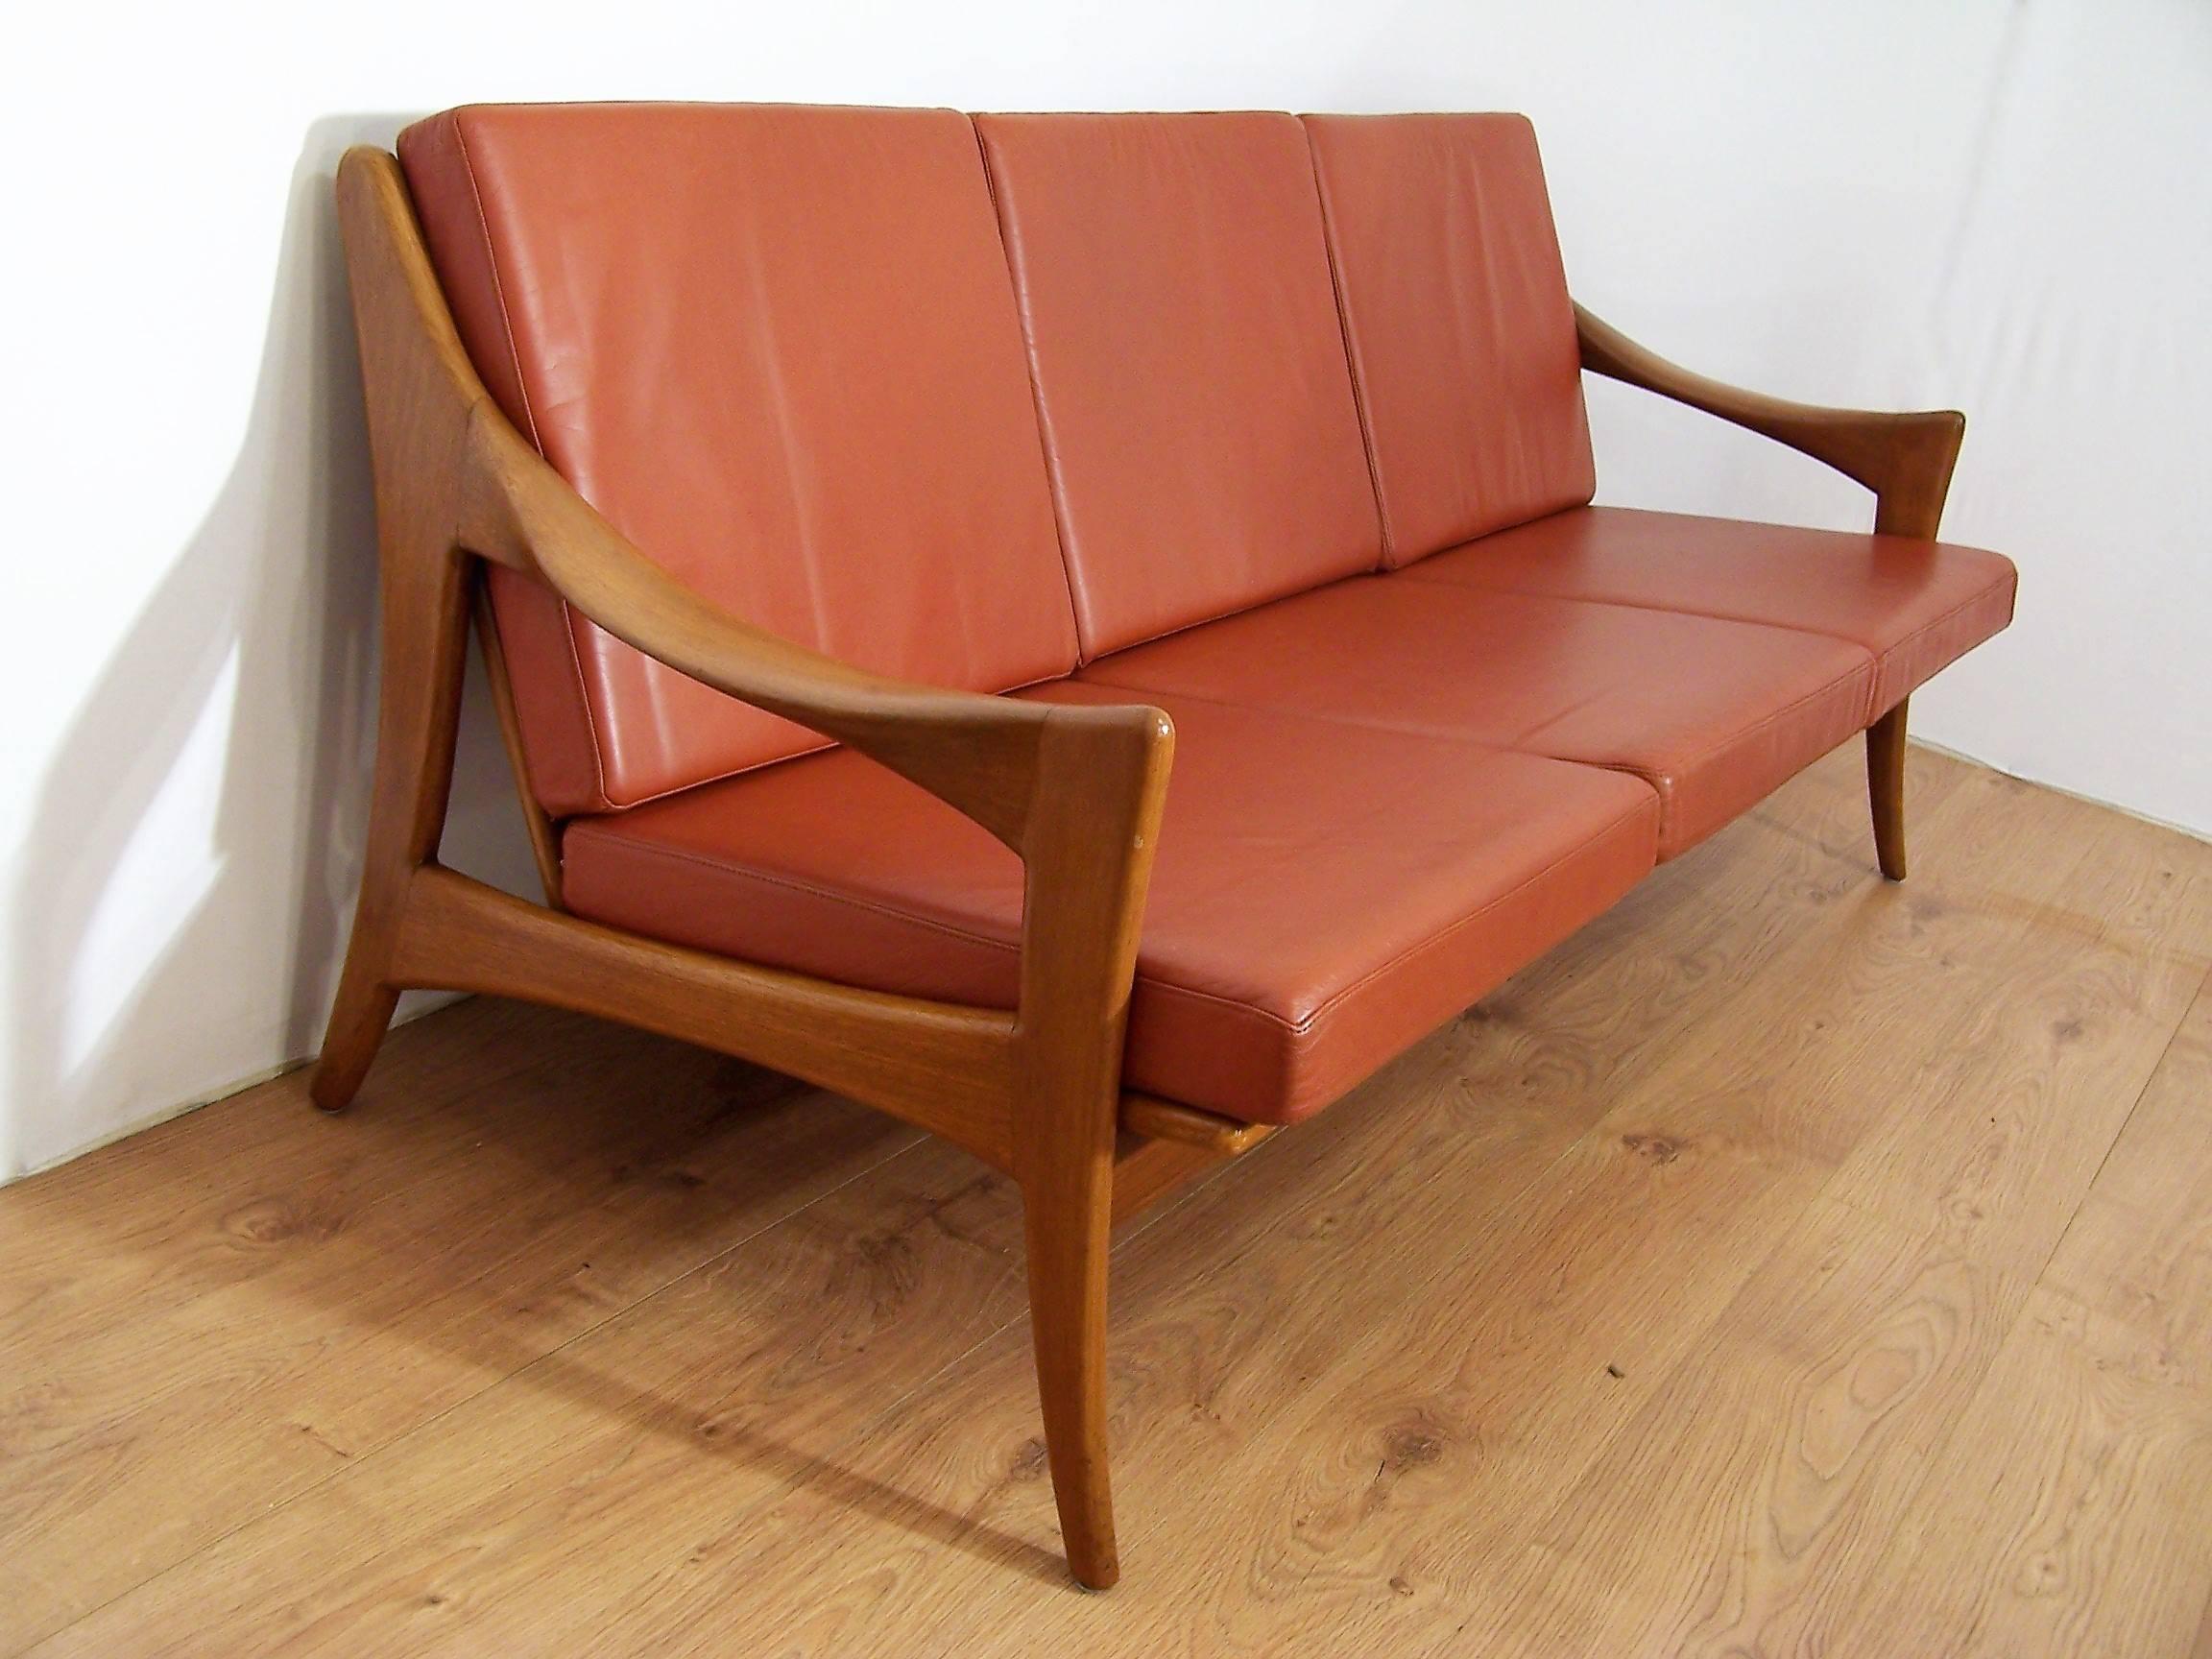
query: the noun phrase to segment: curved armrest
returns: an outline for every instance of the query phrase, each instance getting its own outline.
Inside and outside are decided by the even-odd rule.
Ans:
[[[1843,410],[1798,403],[1735,388],[1695,373],[1656,355],[1577,304],[1575,314],[1582,367],[1590,372],[1646,389],[1772,439],[1822,462],[1873,491],[1877,496],[1876,532],[1932,539],[1936,534],[1966,422],[1958,411],[1886,413]]]
[[[919,685],[868,672],[737,619],[669,576],[611,526],[525,442],[486,397],[471,411],[469,440],[475,476],[490,488],[489,511],[472,514],[469,549],[537,575],[592,621],[648,656],[740,700],[848,744],[933,793],[1027,857],[1047,728],[1058,741],[1086,751],[1074,774],[1096,782],[1171,745],[1172,729],[1164,712],[1148,707],[1048,705]]]
[[[856,668],[735,619],[666,574],[615,531],[523,440],[486,396],[470,409],[467,441],[474,488],[463,506],[463,547],[541,576],[585,615],[640,651],[728,694],[840,740],[917,783],[998,835],[1024,863],[1017,1035],[1024,1097],[1044,1103],[1068,1091],[1097,1109],[1086,1131],[1094,1151],[1109,1160],[1118,1102],[1121,1031],[1173,748],[1173,727],[1165,712],[1145,705],[1057,706],[913,685]],[[1012,1145],[1016,1167],[1088,1154],[1057,1116],[1043,1107],[1017,1119]]]

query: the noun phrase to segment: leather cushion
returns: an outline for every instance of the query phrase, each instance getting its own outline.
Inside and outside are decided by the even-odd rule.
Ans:
[[[1310,161],[1298,122],[1282,113],[977,116],[1020,301],[1085,653],[1093,656],[1379,564],[1379,527],[1337,318]]]
[[[1884,713],[1943,667],[2008,626],[2012,614],[2017,574],[2008,558],[1980,549],[1898,537],[1831,532],[1620,508],[1588,508],[1556,515],[1438,555],[1407,570],[1408,577],[1493,590],[1602,600],[1809,630],[1854,641],[1875,657],[1871,713]]]
[[[1617,900],[1652,866],[1658,805],[1650,788],[1629,776],[1431,737],[1170,698],[1158,699],[1177,723],[1177,750],[1146,911],[1130,1016],[1125,1075],[1132,1087],[1254,1121],[1292,1121],[1323,1106]],[[565,898],[576,913],[660,938],[878,989],[987,1006],[1013,1006],[1022,870],[1005,847],[940,803],[853,751],[797,759],[621,814],[570,824],[564,838]],[[1129,694],[1065,682],[1019,694],[1055,701],[1127,702]]]
[[[1398,566],[1470,538],[1591,499],[1595,475],[1582,393],[1576,330],[1532,127],[1515,113],[1305,117],[1324,203],[1328,234],[1382,515],[1386,564]]]
[[[1631,772],[1648,781],[1663,800],[1659,855],[1671,858],[1726,824],[1800,769],[1868,724],[1872,661],[1860,645],[1822,635],[1645,608],[1464,588],[1399,572],[1348,580],[1102,660],[1080,677],[1143,694],[1201,698],[1385,730],[1456,738]]]
[[[772,631],[877,670],[947,685],[996,690],[1067,672],[1076,645],[1013,301],[974,131],[957,111],[741,106],[591,105],[464,108],[408,129],[399,149],[439,271],[471,355],[507,412],[572,484],[650,557],[709,598]],[[534,581],[495,570],[493,591],[534,790],[555,814],[622,805],[819,745],[820,739],[654,663],[574,614]]]

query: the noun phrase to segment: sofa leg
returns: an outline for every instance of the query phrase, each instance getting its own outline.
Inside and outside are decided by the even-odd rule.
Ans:
[[[410,536],[403,516],[379,503],[383,522],[382,600],[383,642],[376,755],[363,882],[339,989],[309,1091],[315,1105],[326,1112],[342,1111],[355,1095],[385,1036],[401,988],[392,977],[415,872],[436,857],[449,795],[467,642],[468,573],[464,555],[435,536]]]
[[[1112,1172],[1110,1161],[1083,1160],[1048,1172],[1024,1186],[1025,1226],[1034,1347],[1048,1460],[1067,1557],[1075,1579],[1094,1591],[1110,1588],[1119,1575],[1111,1497],[1107,1443],[1105,1352]]]
[[[328,1113],[343,1112],[356,1094],[390,1025],[397,1001],[397,990],[380,981],[376,969],[366,964],[360,941],[362,929],[357,926],[320,1054],[309,1086],[310,1098],[319,1109]]]
[[[1025,869],[1011,1167],[1023,1197],[1034,1345],[1048,1458],[1069,1566],[1078,1582],[1096,1591],[1112,1587],[1119,1574],[1108,1471],[1105,1353],[1109,1253],[1126,1019],[1143,904],[1173,747],[1173,729],[1158,710],[1055,709],[1039,737],[1036,777],[1019,846]]]
[[[1905,832],[1905,773],[1908,700],[1900,702],[1870,728],[1866,735],[1869,788],[1876,850],[1882,874],[1891,881],[1903,881],[1908,872]]]

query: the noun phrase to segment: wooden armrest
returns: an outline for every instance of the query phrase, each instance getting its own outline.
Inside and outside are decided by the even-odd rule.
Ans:
[[[1583,369],[1649,391],[1763,435],[1815,458],[1875,492],[1877,499],[1876,532],[1931,539],[1935,536],[1964,431],[1964,416],[1957,411],[1888,413],[1835,409],[1794,402],[1739,389],[1693,373],[1657,355],[1577,304],[1575,312]]]
[[[486,397],[470,414],[471,471],[490,488],[489,511],[473,516],[469,550],[537,575],[590,620],[650,657],[738,699],[848,744],[936,795],[1027,856],[1046,731],[1086,753],[1072,768],[1088,795],[1153,749],[1171,744],[1171,726],[1164,712],[1144,705],[1076,706],[1028,703],[978,693],[924,686],[869,672],[741,621],[669,576],[610,525],[520,436]]]

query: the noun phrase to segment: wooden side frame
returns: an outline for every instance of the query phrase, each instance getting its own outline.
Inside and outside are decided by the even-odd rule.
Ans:
[[[1933,541],[1936,534],[1966,426],[1960,411],[1887,413],[1835,409],[1783,400],[1712,380],[1658,356],[1577,304],[1575,316],[1583,369],[1652,392],[1760,434],[1818,460],[1875,492],[1875,533]],[[1909,698],[1882,712],[1866,732],[1869,796],[1879,865],[1886,878],[1902,881],[1907,875],[1904,780]]]
[[[1047,705],[923,687],[870,674],[740,622],[672,580],[598,517],[512,427],[483,386],[460,343],[394,156],[364,146],[343,157],[337,187],[365,384],[379,523],[383,653],[378,741],[365,874],[344,972],[310,1093],[324,1110],[342,1110],[359,1089],[404,988],[448,988],[518,997],[633,1023],[785,1070],[948,1138],[1016,1179],[1024,1198],[1035,1347],[1048,1455],[1070,1566],[1082,1584],[1104,1589],[1118,1576],[1106,1455],[1104,1345],[1110,1226],[1199,1171],[1245,1150],[1269,1131],[1121,1092],[1121,1053],[1139,931],[1173,748],[1172,724],[1156,708]],[[564,914],[555,831],[520,781],[547,904],[514,899],[440,866],[437,857],[450,786],[467,638],[486,560],[533,574],[618,637],[698,680],[852,746],[928,790],[999,837],[1025,865],[1019,1006],[1004,1013],[884,995],[675,947]],[[495,627],[477,613],[512,757],[521,764]]]
[[[1070,1566],[1082,1584],[1104,1589],[1119,1576],[1107,1468],[1104,1367],[1107,1252],[1111,1227],[1197,1173],[1249,1150],[1273,1131],[1121,1090],[1121,1054],[1138,936],[1174,743],[1171,724],[1158,709],[1033,704],[916,685],[871,674],[738,621],[674,581],[604,521],[513,428],[481,383],[459,340],[394,156],[367,146],[347,153],[337,179],[375,472],[384,641],[377,752],[365,873],[341,984],[310,1092],[324,1110],[341,1111],[358,1092],[404,988],[446,988],[513,996],[622,1021],[789,1071],[950,1139],[1016,1179],[1023,1194],[1033,1330],[1049,1462]],[[484,598],[485,561],[532,574],[617,637],[691,677],[853,747],[928,790],[1005,842],[1025,866],[1018,1008],[1006,1013],[889,996],[672,946],[564,913],[557,831],[531,796],[496,628]],[[1959,414],[1874,415],[1793,405],[1707,381],[1656,357],[1576,307],[1583,367],[1712,412],[1814,455],[1876,491],[1878,531],[1933,538],[1964,425]],[[437,860],[451,781],[467,638],[473,618],[481,638],[547,902],[521,902],[443,868]],[[1902,878],[1903,703],[1869,730],[1869,773],[1884,873]]]

